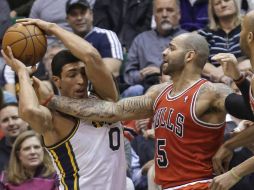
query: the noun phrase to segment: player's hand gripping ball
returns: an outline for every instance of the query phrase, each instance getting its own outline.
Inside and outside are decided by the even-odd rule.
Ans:
[[[47,40],[45,35],[42,30],[35,25],[28,25],[24,26],[24,25],[18,23],[10,27],[5,33],[2,42],[2,48],[4,51],[6,55],[8,55],[7,46],[10,46],[12,50],[14,57],[22,62],[27,66],[32,66],[39,62],[43,57],[46,52],[47,46]]]

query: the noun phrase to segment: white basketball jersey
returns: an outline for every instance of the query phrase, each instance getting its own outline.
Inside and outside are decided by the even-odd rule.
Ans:
[[[124,147],[123,136],[123,130],[120,123],[108,124],[104,123],[104,124],[92,122],[91,121],[79,120],[69,135],[62,141],[53,146],[47,147],[47,149],[54,162],[54,166],[56,169],[60,179],[60,190],[125,190],[126,186],[126,164]]]

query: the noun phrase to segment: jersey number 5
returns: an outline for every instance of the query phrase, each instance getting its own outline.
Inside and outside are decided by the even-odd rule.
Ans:
[[[165,168],[167,167],[169,162],[167,156],[167,152],[165,150],[166,143],[166,139],[157,139],[157,156],[156,161],[159,168]]]

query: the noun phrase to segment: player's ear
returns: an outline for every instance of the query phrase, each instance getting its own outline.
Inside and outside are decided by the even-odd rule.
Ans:
[[[62,87],[61,86],[61,82],[60,77],[54,75],[53,74],[52,79],[54,83],[57,87],[58,88]]]
[[[253,37],[253,32],[249,32],[248,35],[248,43],[250,43],[254,40]]]
[[[192,50],[188,51],[185,55],[185,57],[186,63],[192,61],[194,59],[195,55],[195,50]]]

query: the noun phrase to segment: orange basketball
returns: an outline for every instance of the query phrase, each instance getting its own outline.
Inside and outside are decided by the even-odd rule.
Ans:
[[[13,54],[15,58],[21,61],[27,66],[32,66],[39,62],[41,60],[45,53],[47,48],[47,41],[45,36],[41,29],[39,28],[35,25],[28,25],[24,26],[24,25],[18,23],[10,27],[5,33],[2,42],[2,47],[5,53],[8,55],[7,46],[10,46],[12,50]]]

